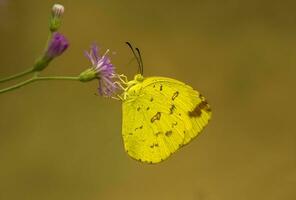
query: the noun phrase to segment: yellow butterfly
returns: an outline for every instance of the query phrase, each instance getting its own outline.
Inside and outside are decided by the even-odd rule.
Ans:
[[[140,74],[135,75],[134,80],[126,82],[126,87],[122,95],[122,103],[123,117],[122,132],[125,149],[129,156],[139,161],[149,163],[158,163],[168,158],[173,153],[188,143],[199,134],[208,123],[211,116],[211,109],[207,101],[200,93],[184,83],[174,79],[162,77],[143,77],[143,66],[140,51],[136,48],[139,57],[137,57],[131,45],[127,42],[139,64]]]

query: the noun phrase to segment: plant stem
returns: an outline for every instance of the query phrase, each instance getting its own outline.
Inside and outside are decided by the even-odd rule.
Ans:
[[[33,72],[33,68],[30,68],[20,73],[18,73],[14,75],[12,75],[8,77],[0,79],[0,83],[11,80],[17,78],[24,76],[32,72]]]
[[[46,43],[44,49],[44,51],[45,53],[49,45],[50,41],[52,37],[52,32],[49,32],[49,33],[47,37]]]
[[[22,87],[29,84],[37,81],[54,80],[72,80],[79,81],[79,77],[67,77],[63,76],[47,77],[35,77],[37,76],[33,77],[25,81],[21,82],[17,84],[0,90],[0,94],[3,93],[14,90],[15,89]]]
[[[79,81],[79,77],[77,76],[73,77],[63,76],[54,76],[52,77],[35,77],[36,80],[74,80]]]

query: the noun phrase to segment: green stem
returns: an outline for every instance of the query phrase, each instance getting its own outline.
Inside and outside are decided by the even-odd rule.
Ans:
[[[44,53],[46,51],[49,45],[50,41],[52,37],[52,32],[49,32],[48,36],[47,37],[46,43],[44,49]]]
[[[80,80],[79,77],[70,77],[60,76],[57,76],[53,77],[34,77],[27,80],[19,83],[15,85],[0,90],[0,94],[3,93],[14,90],[15,89],[22,87],[29,84],[37,81],[52,80],[73,80],[78,81]]]
[[[35,77],[35,79],[40,80],[74,80],[78,81],[80,80],[78,76],[73,77],[61,76],[56,76],[52,77]]]
[[[32,72],[33,72],[33,68],[30,68],[20,73],[18,73],[14,75],[0,79],[0,83],[4,82],[17,78],[24,76]]]

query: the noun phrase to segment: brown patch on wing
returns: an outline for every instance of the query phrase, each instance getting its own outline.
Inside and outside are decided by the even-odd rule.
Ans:
[[[203,101],[202,101],[197,105],[196,106],[193,110],[188,112],[189,117],[200,117],[202,113],[202,110],[204,110],[208,112],[212,111],[211,110],[209,105],[207,101],[205,100]]]
[[[200,109],[203,110],[208,111],[206,112],[211,112],[211,109],[207,101],[205,100],[203,101],[199,104]]]
[[[189,117],[200,117],[202,113],[200,108],[198,104],[193,110],[188,112]]]

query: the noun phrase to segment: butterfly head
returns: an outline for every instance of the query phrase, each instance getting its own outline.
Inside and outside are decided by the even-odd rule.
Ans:
[[[137,82],[143,82],[144,78],[142,74],[137,74],[134,76],[134,80]]]
[[[139,74],[136,74],[134,77],[134,79],[128,82],[127,87],[129,91],[133,86],[138,85],[138,84],[143,82],[144,78],[143,75]]]
[[[137,48],[136,47],[134,51],[134,49],[130,43],[128,42],[125,43],[130,47],[130,48],[138,63],[139,67],[139,73],[134,76],[134,79],[128,82],[126,90],[125,97],[133,95],[136,95],[140,89],[141,88],[141,84],[144,80],[143,73],[143,62],[141,57],[140,50]],[[137,55],[136,53],[137,51]]]

